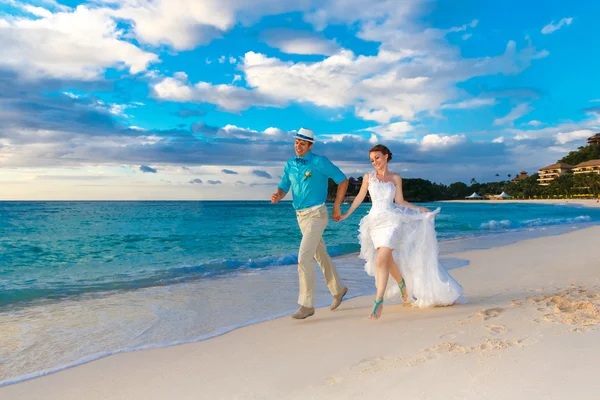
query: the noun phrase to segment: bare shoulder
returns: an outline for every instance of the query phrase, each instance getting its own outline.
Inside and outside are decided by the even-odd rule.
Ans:
[[[392,173],[391,176],[391,180],[396,184],[401,184],[402,182],[402,178],[399,174],[395,173]]]
[[[368,172],[364,174],[362,183],[368,185],[370,177],[370,173]]]

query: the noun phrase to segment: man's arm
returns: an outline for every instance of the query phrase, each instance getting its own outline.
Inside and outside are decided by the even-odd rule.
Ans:
[[[346,192],[348,187],[348,179],[344,179],[343,181],[339,183],[337,187],[336,198],[333,208],[332,219],[338,223],[341,219],[341,205],[345,197]]]
[[[271,201],[274,205],[275,204],[281,200],[286,196],[287,192],[283,191],[282,189],[278,187],[276,193],[274,193],[271,197]]]
[[[289,178],[288,171],[288,167],[287,163],[286,163],[281,181],[277,189],[276,193],[272,194],[271,201],[274,205],[284,198],[289,190],[290,190],[291,182]]]
[[[344,199],[348,186],[348,180],[343,172],[326,157],[322,157],[319,167],[320,167],[322,173],[323,173],[330,178],[338,185],[332,215],[332,219],[338,223],[341,219],[341,205]]]

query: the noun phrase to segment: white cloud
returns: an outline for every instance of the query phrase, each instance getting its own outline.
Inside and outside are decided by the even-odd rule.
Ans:
[[[564,144],[569,143],[575,141],[583,141],[587,138],[595,134],[595,132],[591,130],[575,130],[577,131],[563,132],[559,132],[556,136],[556,144]]]
[[[465,31],[469,28],[475,28],[478,24],[479,21],[475,18],[471,23],[456,27],[452,27],[448,29],[440,31],[447,33],[457,32],[461,32]]]
[[[547,25],[542,28],[541,33],[543,34],[550,34],[560,29],[565,26],[567,26],[571,24],[573,20],[573,18],[562,18],[557,24],[553,23],[556,21],[553,21]]]
[[[410,123],[405,121],[388,124],[375,126],[375,127],[368,128],[365,130],[374,132],[381,137],[388,139],[396,139],[405,137],[407,133],[411,132],[414,128]]]
[[[385,42],[376,56],[356,56],[352,51],[342,50],[320,62],[306,63],[285,62],[259,53],[249,52],[245,54],[243,68],[248,85],[265,96],[282,102],[299,101],[332,108],[354,105],[356,115],[362,119],[375,121],[384,124],[395,118],[413,120],[419,112],[434,113],[441,105],[455,99],[459,94],[455,84],[473,77],[498,73],[515,74],[529,66],[532,60],[546,56],[547,52],[538,52],[530,46],[518,51],[514,42],[509,42],[503,55],[478,59],[461,59],[459,53],[452,50],[439,32],[427,31],[424,35],[411,34],[389,43]],[[488,104],[494,100],[479,100],[471,102],[472,106]],[[397,46],[401,42],[405,47]],[[385,48],[395,46],[390,50]]]
[[[537,120],[532,120],[528,122],[527,121],[527,125],[533,126],[536,127],[541,126],[543,123],[541,121]]]
[[[464,40],[467,40],[472,37],[472,34],[468,33],[464,34],[460,37]]]
[[[74,94],[70,92],[63,92],[63,94],[73,99],[77,99],[81,97],[81,96]]]
[[[485,106],[493,105],[498,104],[496,100],[492,98],[474,98],[455,103],[451,103],[443,104],[441,108],[444,109],[470,109]]]
[[[30,13],[36,16],[46,18],[46,17],[50,17],[52,16],[52,12],[42,7],[40,7],[29,5],[23,5],[22,8],[29,13]]]
[[[124,113],[127,108],[129,108],[129,105],[123,104],[110,104],[108,108],[109,112],[113,115],[118,116],[122,116],[126,117],[128,116]]]
[[[284,133],[286,132],[278,128],[273,127],[269,127],[262,132],[265,134],[271,136],[278,136],[286,134]]]
[[[492,140],[492,143],[504,143],[505,140],[504,137],[500,136],[501,137],[498,137]]]
[[[499,118],[494,120],[493,125],[497,126],[502,125],[513,125],[515,120],[520,118],[534,110],[535,109],[526,103],[522,103],[513,108],[505,117]]]
[[[164,78],[163,80],[153,86],[154,95],[159,98],[172,101],[187,102],[192,101],[194,97],[193,90],[183,82],[175,78]]]
[[[334,40],[329,40],[305,31],[299,31],[288,29],[273,29],[264,32],[261,36],[263,41],[272,47],[276,48],[285,53],[292,54],[302,54],[309,55],[313,54],[324,55],[331,55],[340,50],[339,44]]]
[[[331,143],[341,142],[345,139],[349,138],[354,139],[362,140],[363,138],[362,136],[354,134],[350,134],[342,133],[343,134],[322,135],[319,136],[326,142],[333,142]]]
[[[542,139],[556,143],[560,143],[559,140],[567,144],[573,136],[584,136],[584,132],[597,132],[600,128],[600,117],[594,115],[579,122],[569,122],[553,126],[549,126],[539,129],[520,129],[508,128],[506,131],[513,134],[515,140],[535,140]]]
[[[305,20],[313,24],[317,29],[322,30],[328,25],[341,23],[350,24],[357,22],[364,24],[369,21],[386,21],[385,23],[398,25],[404,23],[412,16],[422,11],[423,6],[428,0],[418,0],[398,2],[397,0],[380,0],[376,2],[365,0],[332,0],[325,2],[320,2],[319,7],[314,8],[305,14]]]
[[[92,9],[80,5],[74,12],[66,12],[48,13],[36,11],[42,18],[38,19],[18,18],[0,19],[0,34],[2,46],[2,57],[0,57],[0,65],[14,70],[23,77],[33,79],[48,77],[55,78],[88,80],[99,79],[107,67],[124,67],[135,74],[146,70],[149,64],[158,60],[157,55],[142,50],[132,44],[122,40],[122,33],[112,19],[108,10]]]
[[[154,96],[161,99],[170,101],[208,103],[215,104],[226,110],[236,112],[247,109],[251,106],[255,106],[260,105],[277,107],[282,105],[274,100],[262,96],[260,92],[250,90],[236,86],[222,84],[217,86],[206,82],[199,82],[192,86],[187,84],[186,79],[180,79],[167,77],[152,86]]]
[[[164,96],[160,85],[154,87],[158,97],[178,101],[194,101],[218,104],[224,109],[237,112],[255,105],[269,105],[282,106],[294,101],[311,103],[320,106],[335,108],[354,106],[355,115],[363,119],[386,124],[395,118],[413,121],[420,112],[427,112],[433,115],[444,103],[449,103],[460,95],[455,84],[473,77],[500,73],[511,74],[518,73],[529,65],[533,59],[545,56],[545,52],[538,52],[530,46],[518,51],[514,42],[508,42],[505,53],[498,56],[478,59],[461,59],[458,52],[450,51],[445,40],[440,43],[440,32],[429,32],[423,36],[410,36],[416,43],[411,40],[401,40],[409,47],[390,50],[380,49],[376,56],[356,56],[351,50],[342,50],[320,62],[287,62],[255,52],[246,52],[241,68],[245,76],[245,80],[250,89],[224,85],[213,86],[204,82],[197,83],[196,88],[178,83],[177,88],[185,96]],[[478,106],[492,104],[492,99],[479,99],[457,104],[456,107]],[[189,92],[202,89],[212,94],[191,96]],[[217,94],[234,96],[230,99],[218,98]],[[162,84],[172,83],[167,77]]]
[[[307,54],[322,53],[330,56],[319,62],[286,62],[254,52],[247,52],[240,68],[245,77],[248,88],[202,82],[193,85],[179,78],[161,78],[156,71],[147,71],[145,76],[154,81],[152,85],[156,97],[178,101],[208,102],[235,112],[257,105],[281,106],[296,101],[333,108],[353,106],[358,117],[385,125],[395,119],[414,120],[420,112],[434,115],[441,105],[458,99],[457,83],[478,76],[501,73],[514,74],[528,67],[533,59],[544,57],[548,52],[538,52],[530,45],[518,51],[512,40],[502,55],[476,59],[462,59],[459,50],[448,43],[444,35],[476,27],[478,21],[445,30],[427,29],[413,22],[422,11],[423,1],[414,1],[409,4],[386,0],[371,4],[365,0],[332,0],[325,3],[314,0],[283,2],[278,0],[228,1],[207,0],[200,2],[189,0],[95,0],[93,9],[81,5],[74,10],[66,9],[41,19],[0,19],[0,32],[6,44],[0,63],[29,77],[52,77],[89,80],[100,78],[107,67],[126,67],[133,73],[146,71],[150,63],[158,61],[158,57],[126,41],[133,36],[143,44],[160,45],[165,44],[176,49],[192,48],[229,29],[238,22],[246,23],[262,16],[294,10],[307,12],[304,18],[318,27],[323,22],[358,23],[358,37],[382,43],[376,56],[359,56],[319,37],[297,41],[293,35],[278,44],[285,51]],[[131,22],[131,32],[117,25],[116,21]],[[221,56],[220,62],[238,62],[234,57]],[[50,46],[40,46],[42,39]]]
[[[466,141],[466,137],[464,134],[454,135],[446,135],[432,134],[428,134],[422,138],[421,143],[421,150],[428,150],[432,148],[436,148],[453,146],[457,145]]]
[[[251,1],[243,0],[139,0],[97,0],[99,3],[115,7],[114,13],[115,17],[132,22],[135,37],[141,42],[155,46],[166,44],[177,50],[189,50],[219,37],[240,21],[247,24],[267,15],[273,15],[291,11],[301,11],[318,2],[311,0],[288,1],[272,0],[255,0]]]
[[[39,2],[52,9],[52,10],[61,11],[67,11],[71,10],[71,7],[58,3],[56,0],[39,0]]]

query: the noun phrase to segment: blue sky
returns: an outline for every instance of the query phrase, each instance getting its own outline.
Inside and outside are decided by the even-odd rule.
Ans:
[[[266,199],[278,183],[284,161],[293,154],[292,136],[301,126],[315,130],[318,140],[314,152],[327,155],[350,176],[360,176],[370,169],[367,151],[376,143],[385,143],[395,154],[390,169],[408,178],[419,177],[442,183],[497,180],[524,170],[532,173],[585,143],[585,138],[600,130],[599,35],[596,27],[600,4],[594,1],[481,1],[303,0],[284,2],[277,0],[94,0],[85,2],[45,0],[0,0],[0,105],[0,199]]]

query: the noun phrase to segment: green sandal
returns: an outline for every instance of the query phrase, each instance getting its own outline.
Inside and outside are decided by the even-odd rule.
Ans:
[[[406,295],[406,301],[404,300],[403,289],[407,288],[406,287],[404,278],[403,278],[400,284],[398,284],[400,291],[401,299],[403,303],[406,303],[408,299],[408,292]]]
[[[380,305],[383,304],[384,301],[383,298],[379,301],[376,300],[374,301],[375,305],[373,311],[371,315],[372,317],[377,318],[377,310]]]

